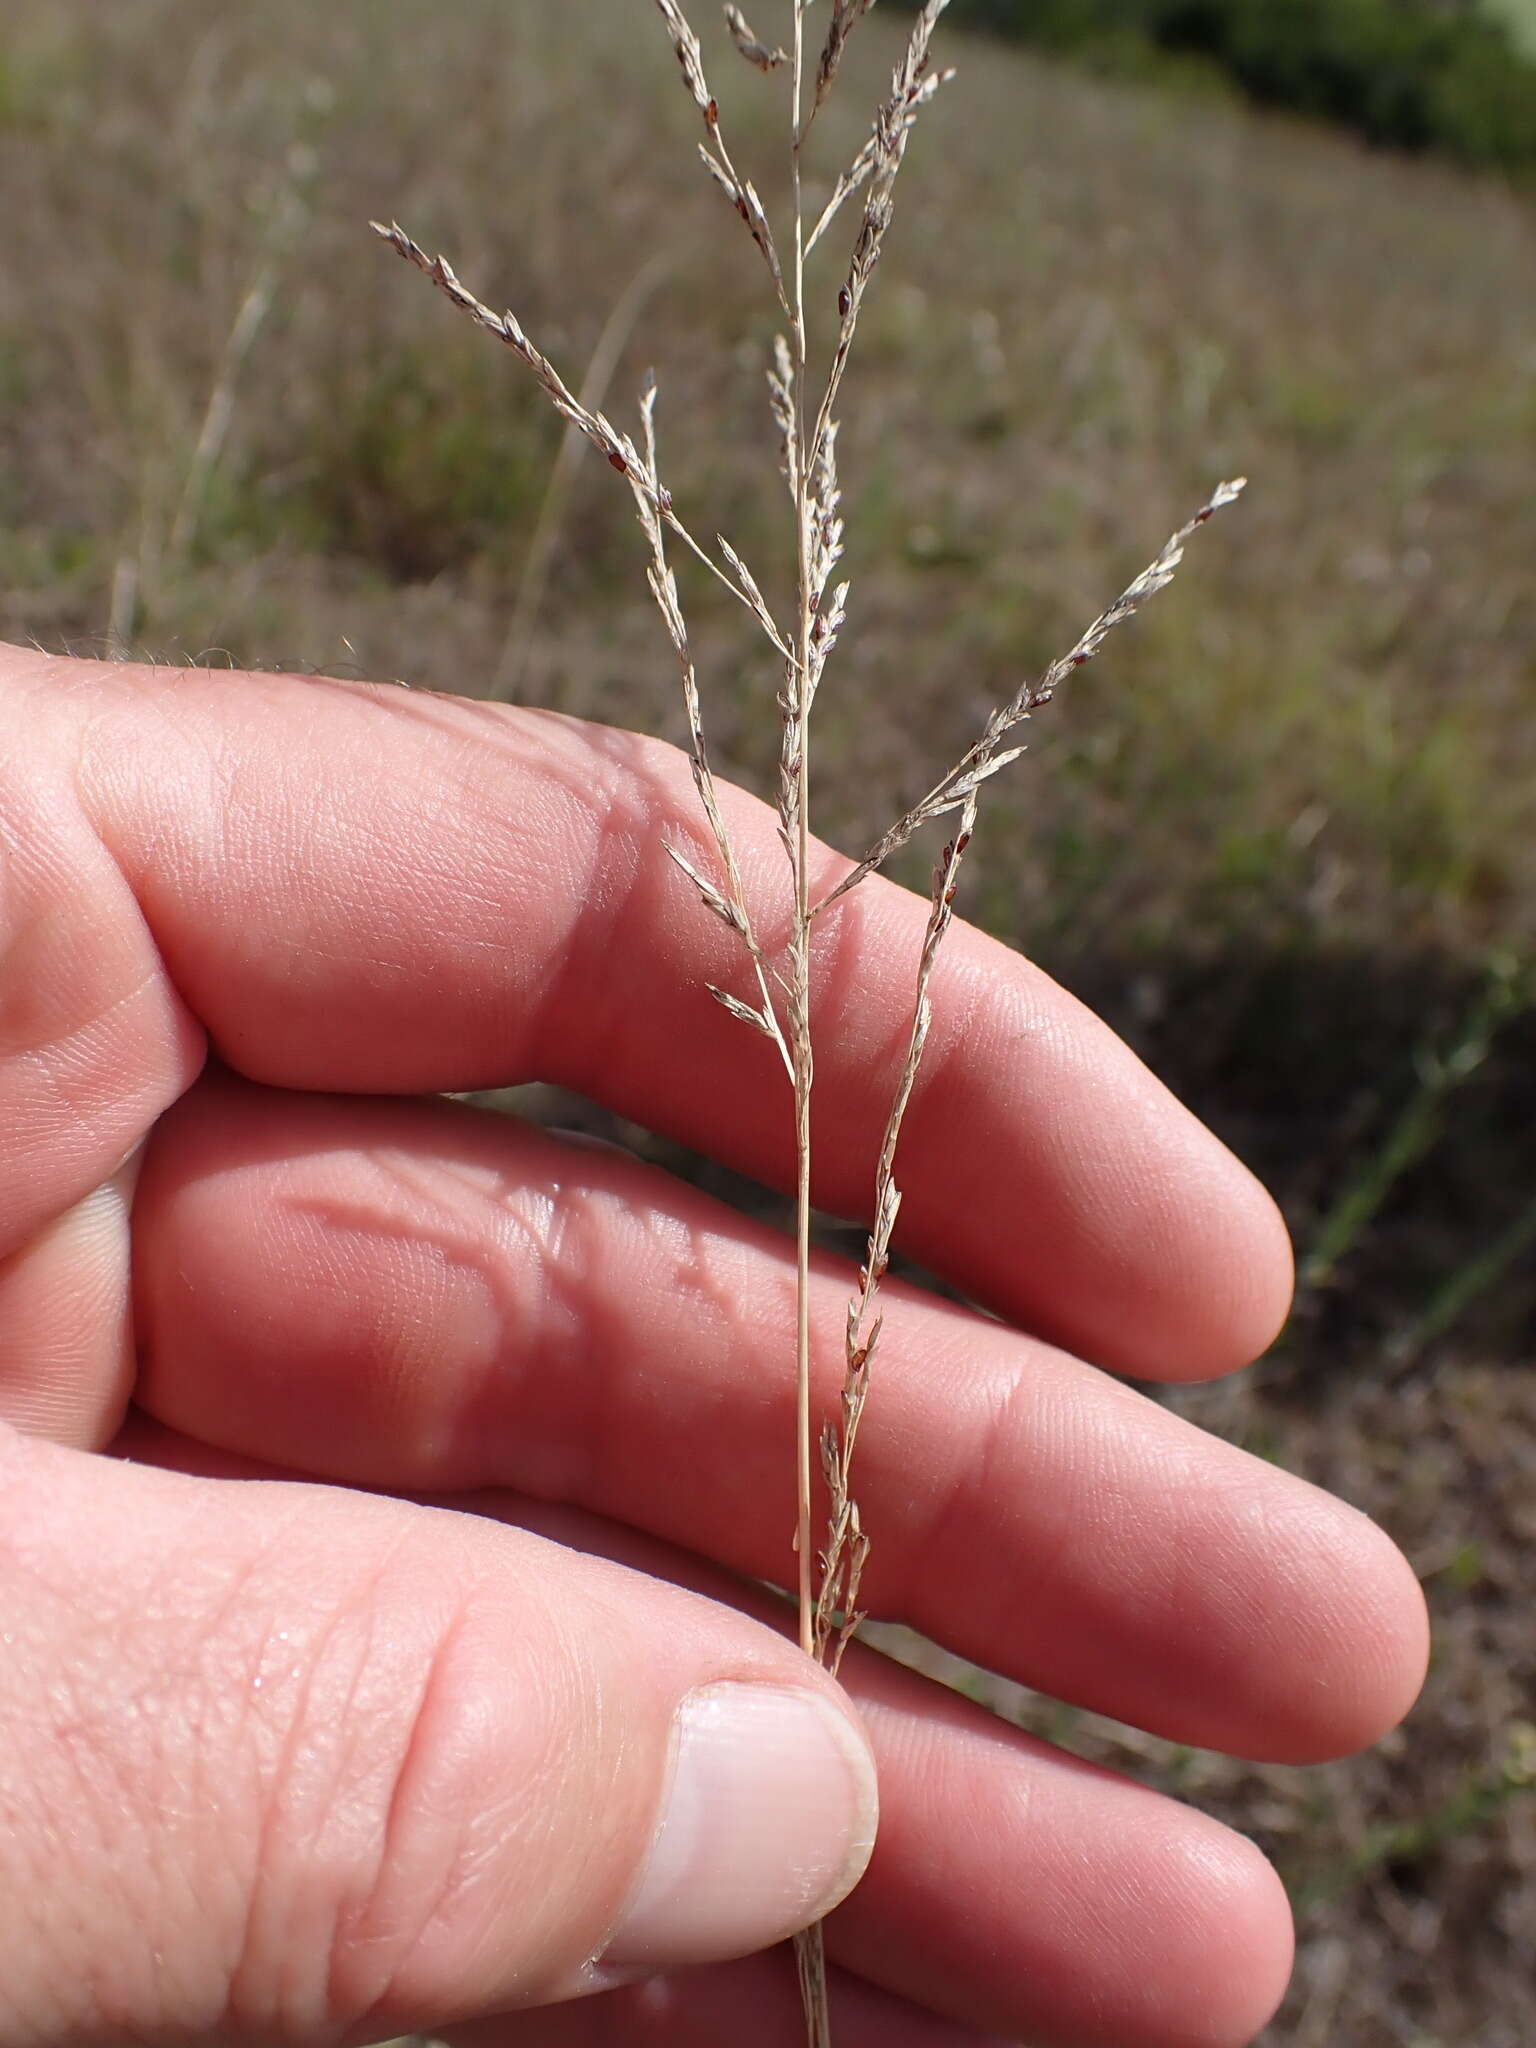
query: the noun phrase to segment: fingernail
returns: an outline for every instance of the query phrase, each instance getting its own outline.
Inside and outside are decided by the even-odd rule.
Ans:
[[[831,1910],[863,1875],[874,1839],[878,1809],[873,1759],[855,1726],[830,1702],[812,1694],[741,1683],[721,1683],[686,1695],[675,1722],[670,1778],[648,1861],[618,1930],[601,1959],[603,1966],[663,1966],[720,1960],[746,1954],[782,1940]]]

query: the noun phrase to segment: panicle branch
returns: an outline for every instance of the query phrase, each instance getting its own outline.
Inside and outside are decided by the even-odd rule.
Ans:
[[[718,131],[718,107],[710,91],[704,72],[701,45],[677,0],[656,0],[679,64],[684,84],[712,133]]]
[[[794,1071],[772,992],[768,962],[751,917],[737,857],[721,811],[703,727],[701,702],[685,618],[679,601],[676,580],[666,558],[665,529],[648,495],[635,491],[638,514],[652,552],[647,578],[679,663],[689,735],[692,776],[715,846],[726,886],[722,889],[704,877],[673,844],[667,843],[666,852],[693,883],[706,907],[736,933],[748,953],[757,982],[760,1007],[754,1007],[710,984],[710,993],[734,1016],[758,1030],[775,1045],[790,1076]],[[657,463],[656,418],[657,387],[654,375],[648,375],[641,396],[642,437],[647,465],[654,475]],[[732,562],[761,605],[757,587],[738,556],[722,541]]]
[[[751,180],[740,176],[723,153],[715,154],[705,145],[700,145],[700,154],[705,167],[729,198],[762,254],[770,272],[781,309],[788,315],[790,308],[783,272],[770,224],[761,200]]]
[[[701,45],[677,0],[656,0],[682,74],[683,82],[703,118],[707,138],[699,152],[707,170],[725,192],[756,243],[769,270],[781,308],[789,315],[789,303],[781,264],[767,214],[752,183],[737,171],[722,134],[718,100],[711,92],[704,72]],[[739,10],[727,9],[728,22],[733,11],[740,21]]]
[[[614,428],[601,411],[588,410],[568,387],[548,359],[535,346],[511,311],[497,314],[464,286],[444,256],[431,257],[396,223],[384,224],[373,220],[370,227],[402,257],[429,278],[445,296],[486,331],[509,347],[534,375],[558,413],[600,449],[616,469],[645,483],[661,510],[669,510],[671,505],[644,467],[630,438]]]
[[[1056,659],[1038,679],[1025,683],[1008,703],[992,712],[980,737],[936,785],[871,847],[851,873],[814,907],[817,915],[879,868],[923,826],[963,805],[983,782],[1018,758],[1024,746],[1002,750],[1002,740],[1050,700],[1064,681],[1097,654],[1110,633],[1133,618],[1145,602],[1172,582],[1189,539],[1220,510],[1235,501],[1246,486],[1246,478],[1221,483],[1200,510],[1168,540],[1156,558],[1087,629],[1068,653]]]
[[[809,445],[812,466],[819,460],[822,439],[828,430],[850,355],[863,299],[878,263],[894,209],[894,188],[918,109],[932,96],[933,87],[924,92],[925,80],[939,75],[930,73],[929,47],[935,27],[950,0],[927,0],[915,21],[903,59],[893,72],[890,96],[877,108],[869,148],[869,165],[859,182],[867,186],[864,213],[853,245],[846,281],[839,294],[840,325],[834,354]]]
[[[929,986],[940,947],[952,921],[959,869],[975,827],[978,798],[974,790],[964,802],[958,832],[944,849],[934,871],[930,910],[918,968],[911,1027],[906,1053],[889,1112],[876,1170],[873,1223],[857,1289],[848,1306],[845,1330],[845,1373],[838,1425],[826,1425],[821,1438],[822,1467],[831,1505],[815,1618],[816,1652],[834,1673],[860,1620],[857,1597],[869,1546],[851,1490],[851,1469],[872,1366],[884,1322],[876,1307],[878,1290],[888,1269],[891,1243],[902,1199],[893,1173],[900,1137],[931,1027]]]
[[[848,40],[857,24],[871,9],[876,0],[832,0],[832,13],[827,37],[817,67],[811,113],[806,123],[807,128],[827,96],[835,78]]]
[[[878,128],[866,141],[853,161],[840,177],[806,241],[806,254],[812,252],[848,198],[861,189],[874,169],[879,155],[880,141]],[[929,70],[909,94],[902,115],[904,127],[909,131],[915,125],[920,109],[932,99],[941,86],[951,81],[956,74],[953,66],[937,71]]]
[[[676,517],[670,494],[658,480],[655,427],[656,385],[648,377],[641,401],[643,451],[601,413],[584,406],[509,311],[498,315],[465,288],[444,257],[431,258],[396,224],[373,223],[373,229],[479,325],[509,347],[533,374],[559,413],[599,448],[628,483],[651,554],[646,577],[679,662],[689,729],[692,772],[726,879],[723,890],[703,877],[674,846],[666,851],[693,882],[706,906],[736,932],[752,961],[762,1007],[760,1011],[721,994],[719,999],[773,1041],[788,1067],[789,1055],[771,993],[768,965],[749,915],[739,867],[723,820],[702,727],[702,713],[688,633],[673,572],[666,558],[665,531],[672,530],[753,614],[774,646],[787,659],[793,659],[744,560],[723,538],[720,543],[731,572],[721,569]]]
[[[533,343],[510,310],[498,315],[465,287],[443,256],[430,257],[396,222],[387,225],[374,221],[369,224],[401,257],[423,273],[455,304],[491,335],[505,344],[530,370],[559,413],[605,455],[611,467],[628,481],[644,524],[647,507],[760,622],[779,654],[788,661],[796,658],[762,603],[760,591],[754,596],[709,554],[675,513],[671,493],[660,482],[652,462],[642,455],[630,436],[615,428],[602,411],[586,408]]]

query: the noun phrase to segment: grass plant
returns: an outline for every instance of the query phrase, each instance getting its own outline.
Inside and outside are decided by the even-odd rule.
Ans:
[[[789,0],[785,45],[761,38],[736,5],[723,8],[730,39],[749,71],[782,77],[788,200],[778,224],[729,148],[721,102],[707,80],[703,45],[677,0],[655,0],[685,87],[703,123],[700,158],[756,249],[781,328],[766,357],[769,407],[790,508],[786,535],[793,564],[792,610],[777,613],[739,550],[722,534],[701,540],[684,520],[659,464],[656,380],[648,378],[640,398],[638,436],[613,423],[595,398],[577,395],[511,311],[497,313],[461,282],[446,257],[429,255],[398,223],[372,225],[391,247],[520,362],[570,429],[589,443],[628,486],[646,545],[648,583],[680,668],[694,778],[714,849],[709,873],[673,844],[665,849],[741,946],[744,991],[708,990],[740,1024],[770,1041],[783,1068],[795,1134],[797,1244],[795,1518],[793,1535],[800,1647],[834,1672],[860,1619],[860,1584],[869,1546],[854,1490],[854,1452],[881,1332],[879,1297],[902,1199],[895,1172],[901,1133],[932,1023],[928,990],[987,783],[1024,753],[1019,731],[1142,605],[1171,581],[1192,533],[1241,493],[1242,481],[1224,483],[1071,647],[989,713],[978,736],[827,893],[818,896],[813,880],[810,811],[814,705],[847,618],[851,584],[834,578],[846,547],[837,455],[839,413],[861,318],[893,217],[895,186],[919,115],[953,74],[932,61],[931,38],[949,0],[925,0],[862,147],[813,198],[812,140],[817,115],[836,85],[847,43],[874,0],[833,0],[825,18],[809,0]],[[926,933],[917,963],[910,1029],[877,1159],[864,1261],[844,1329],[844,1380],[836,1416],[812,1414],[810,1266],[815,1048],[812,1029],[813,927],[925,827],[944,819],[954,827],[934,869]],[[788,901],[769,926],[751,901],[717,795],[692,644],[672,549],[740,603],[781,665],[776,803]],[[808,2041],[817,2048],[830,2042],[824,1950],[819,1926],[795,1942]],[[809,265],[820,244],[836,245],[842,215],[854,216],[836,291],[837,317],[825,341],[813,329]]]
[[[1485,979],[1448,1047],[1422,1047],[1415,1061],[1416,1085],[1376,1148],[1363,1154],[1357,1170],[1320,1221],[1315,1239],[1300,1264],[1298,1280],[1302,1292],[1331,1285],[1337,1270],[1374,1220],[1399,1180],[1430,1153],[1441,1136],[1455,1095],[1487,1061],[1500,1026],[1530,1009],[1536,987],[1530,968],[1519,957],[1500,951],[1490,960]],[[1469,1295],[1452,1275],[1426,1314],[1437,1329],[1447,1327]],[[1508,1259],[1517,1256],[1525,1241],[1518,1224]],[[1481,1258],[1465,1270],[1482,1273]]]

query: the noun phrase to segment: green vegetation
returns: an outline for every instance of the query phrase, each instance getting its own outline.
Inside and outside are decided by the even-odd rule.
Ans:
[[[280,513],[287,531],[305,533],[317,551],[367,562],[399,582],[423,581],[475,560],[517,560],[528,544],[531,509],[554,457],[558,437],[547,422],[530,417],[502,364],[488,349],[472,350],[451,336],[429,345],[365,347],[358,357],[326,365],[331,387],[323,391],[308,459]]]
[[[1536,58],[1523,55],[1514,15],[1436,0],[957,0],[957,17],[1050,49],[1079,51],[1118,68],[1135,67],[1156,51],[1201,58],[1258,101],[1342,124],[1377,144],[1412,150],[1437,149],[1469,163],[1523,170],[1536,166]]]

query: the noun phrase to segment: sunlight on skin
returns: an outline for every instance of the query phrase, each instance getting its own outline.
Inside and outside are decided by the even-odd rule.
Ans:
[[[718,944],[656,845],[692,817],[686,769],[662,746],[567,721],[356,686],[65,663],[18,652],[0,662],[26,759],[0,763],[0,947],[15,970],[0,980],[1,1416],[34,1432],[5,1438],[4,1542],[25,1652],[0,1678],[21,1858],[0,1852],[4,1977],[41,2043],[114,2029],[372,2038],[560,1995],[611,1936],[645,1866],[679,1697],[725,1678],[827,1691],[719,1571],[785,1572],[784,1250],[771,1234],[628,1158],[414,1095],[534,1077],[560,1079],[767,1179],[785,1177],[781,1121],[750,1042],[702,996]],[[958,927],[935,1003],[950,1018],[909,1127],[910,1245],[1003,1316],[1000,1322],[893,1287],[884,1381],[866,1423],[874,1596],[980,1662],[1188,1740],[1274,1757],[1327,1756],[1368,1741],[1405,1711],[1423,1670],[1422,1604],[1405,1565],[1352,1511],[1191,1429],[1092,1369],[1105,1363],[1172,1380],[1232,1370],[1266,1342],[1285,1311],[1290,1261],[1268,1198],[1097,1021],[1005,948]],[[1035,1743],[937,1688],[861,1654],[846,1673],[881,1768],[884,1825],[868,1880],[829,1930],[855,2042],[1026,2034],[1070,2048],[1237,2048],[1278,2000],[1290,1954],[1284,1898],[1256,1852],[1203,1817]],[[908,977],[897,970],[924,906],[876,881],[823,941],[823,999],[848,1032],[826,1038],[822,1198],[852,1208],[866,1172]],[[95,1961],[38,1948],[23,1876],[47,1791],[85,1802],[67,1873]],[[702,2041],[723,1971],[664,1994],[614,1990],[484,2040],[641,2040],[660,2001]],[[96,1791],[141,1781],[132,1884],[106,1883]],[[750,888],[768,889],[774,848],[762,807],[729,792]],[[698,1961],[773,1858],[710,1883],[714,1921],[686,1920]],[[97,1194],[148,1135],[133,1211],[131,1330],[122,1194]],[[82,1754],[55,1703],[89,1696],[89,1771],[66,1796],[61,1772]],[[843,1821],[829,1798],[814,1853],[835,1877]],[[816,1278],[834,1323],[848,1280],[829,1261]],[[227,1795],[162,1802],[159,1780]],[[265,1470],[331,1484],[238,1485]],[[146,1925],[166,1967],[139,1970]]]

